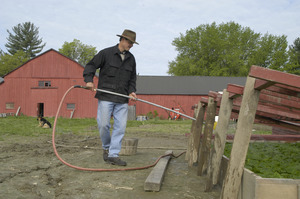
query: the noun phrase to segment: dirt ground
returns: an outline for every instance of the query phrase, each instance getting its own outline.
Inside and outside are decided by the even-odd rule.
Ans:
[[[0,198],[12,199],[31,198],[29,199],[42,198],[70,198],[74,199],[78,198],[102,198],[100,199],[113,198],[132,199],[139,198],[146,199],[150,198],[161,199],[171,198],[188,199],[200,198],[203,199],[212,199],[219,198],[221,189],[217,188],[212,192],[208,193],[204,192],[205,184],[205,177],[200,177],[196,175],[196,167],[189,168],[185,159],[185,154],[178,158],[170,160],[163,182],[160,192],[144,192],[144,183],[152,168],[142,170],[110,172],[96,172],[82,171],[71,168],[61,163],[55,155],[52,147],[50,135],[43,135],[38,137],[14,137],[10,136],[0,142],[0,165],[1,169],[0,178]],[[61,157],[67,162],[80,167],[97,168],[125,168],[107,164],[103,161],[102,156],[101,143],[98,137],[94,137],[81,135],[65,134],[62,133],[56,136],[57,149]],[[186,149],[187,145],[187,137],[184,135],[160,135],[157,133],[132,133],[124,136],[128,138],[138,138],[138,150],[136,155],[126,156],[120,157],[128,163],[127,168],[145,166],[154,163],[157,158],[168,150],[172,150],[175,155],[180,153]]]

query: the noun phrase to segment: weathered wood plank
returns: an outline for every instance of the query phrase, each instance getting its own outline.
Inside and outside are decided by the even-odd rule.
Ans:
[[[251,77],[265,80],[278,83],[285,85],[290,86],[297,88],[300,88],[300,76],[279,71],[265,68],[257,66],[252,66],[250,69],[249,76]]]
[[[171,156],[168,156],[161,158],[157,164],[155,166],[147,178],[144,184],[144,190],[147,191],[160,191],[160,190],[165,172]],[[168,150],[165,154],[171,154],[173,153],[172,150]]]
[[[205,169],[208,162],[208,159],[210,156],[211,145],[212,135],[215,119],[216,109],[216,103],[212,97],[209,97],[208,100],[208,104],[206,114],[206,119],[204,131],[202,140],[201,145],[199,156],[198,166],[198,170],[197,174],[200,175],[202,175]]]
[[[191,155],[194,141],[194,137],[193,133],[196,125],[196,121],[194,119],[192,122],[190,134],[188,140],[187,150],[185,158],[189,163],[191,160]],[[194,117],[196,117],[197,119],[198,115],[197,117],[198,113],[197,112],[199,111],[199,107],[197,107],[196,109],[195,107],[194,113]]]
[[[189,161],[189,166],[192,166],[193,164],[198,162],[199,151],[201,134],[202,134],[202,130],[204,118],[205,110],[206,106],[202,106],[202,105],[199,101],[198,106],[198,114],[196,120],[197,121],[193,121],[194,123],[194,128],[193,128],[191,133],[192,139],[190,145],[191,143],[191,153]]]
[[[210,166],[208,168],[208,175],[205,192],[206,191],[211,191],[212,187],[218,183],[218,179],[220,168],[222,158],[224,151],[226,140],[226,133],[228,129],[232,108],[233,103],[232,99],[229,99],[229,91],[228,93],[226,89],[224,89],[220,107],[219,115],[219,119],[214,133],[215,136],[214,143],[212,151],[212,157]]]
[[[259,98],[259,94],[260,92],[254,89],[255,78],[248,77],[246,83],[243,95],[243,99],[241,105],[240,113],[238,118],[237,129],[235,135],[229,162],[221,193],[221,199],[234,199],[238,198],[238,193],[240,188],[242,175],[251,135],[254,120]]]
[[[257,115],[258,115],[266,117],[281,119],[282,117],[285,118],[291,118],[299,120],[300,119],[300,115],[298,110],[295,106],[295,108],[286,108],[283,106],[276,106],[275,104],[271,104],[272,102],[269,98],[269,101],[267,101],[272,105],[266,105],[262,103],[258,103],[256,116]],[[234,106],[241,106],[241,102],[242,103],[240,98],[238,98],[234,100]],[[297,107],[299,107],[299,102],[295,102],[297,103]],[[290,102],[291,105],[293,105],[293,102]],[[296,106],[295,103],[294,105]],[[264,95],[263,96],[264,98]]]

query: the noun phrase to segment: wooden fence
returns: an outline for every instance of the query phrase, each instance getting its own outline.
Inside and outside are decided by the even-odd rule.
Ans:
[[[197,114],[197,119],[192,123],[191,134],[189,141],[186,157],[190,166],[198,165],[198,175],[207,174],[206,191],[211,191],[214,185],[219,183],[218,175],[219,176],[221,161],[224,151],[226,141],[230,136],[226,135],[231,117],[237,119],[237,127],[235,132],[231,154],[225,177],[222,186],[221,198],[233,199],[238,197],[246,157],[250,140],[256,137],[261,137],[268,140],[300,140],[300,76],[295,75],[256,66],[252,66],[248,75],[245,87],[237,85],[229,84],[222,94],[214,92],[209,92],[208,98],[202,98],[198,104]],[[255,122],[291,130],[297,134],[295,135],[257,136],[251,135],[254,121]],[[214,119],[217,114],[219,118],[213,135]]]

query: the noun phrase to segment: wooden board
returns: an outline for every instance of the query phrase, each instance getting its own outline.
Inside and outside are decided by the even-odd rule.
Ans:
[[[205,111],[206,107],[204,106],[199,102],[198,105],[198,111],[199,111],[197,115],[196,121],[193,121],[190,139],[191,139],[190,141],[189,148],[190,148],[189,165],[190,167],[194,165],[194,164],[198,162],[199,151],[200,145],[200,140],[202,133],[202,129],[204,118]]]
[[[144,184],[144,190],[147,191],[160,191],[160,190],[165,172],[171,156],[168,156],[161,158],[159,161],[155,166],[147,178]],[[174,153],[170,150],[169,150],[164,154],[169,154]]]
[[[223,199],[237,199],[241,183],[242,176],[246,157],[251,136],[252,129],[259,98],[260,92],[254,89],[255,79],[250,77],[247,77],[246,85],[244,90],[243,97],[241,105],[240,113],[238,119],[237,127],[232,148],[229,162],[226,174],[224,181],[220,198]]]
[[[205,191],[211,191],[214,185],[218,184],[218,179],[220,168],[222,157],[224,153],[224,151],[226,140],[226,133],[228,129],[231,114],[232,108],[232,103],[233,105],[232,99],[229,98],[229,91],[228,93],[226,89],[224,89],[219,113],[219,118],[215,131],[214,135],[215,135],[214,143],[212,152],[212,156],[211,163],[208,168],[208,175],[207,180],[206,187]]]
[[[200,151],[198,161],[198,175],[202,175],[207,168],[208,162],[210,155],[212,140],[212,134],[215,121],[216,107],[216,103],[212,97],[209,97],[208,100],[208,104],[207,109],[206,118],[203,136],[201,144]]]

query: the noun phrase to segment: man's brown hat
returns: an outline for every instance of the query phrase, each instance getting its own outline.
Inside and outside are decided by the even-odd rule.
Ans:
[[[125,29],[122,34],[123,35],[117,35],[117,36],[126,38],[127,39],[136,44],[139,44],[135,41],[136,39],[136,33],[133,31],[126,29]]]

